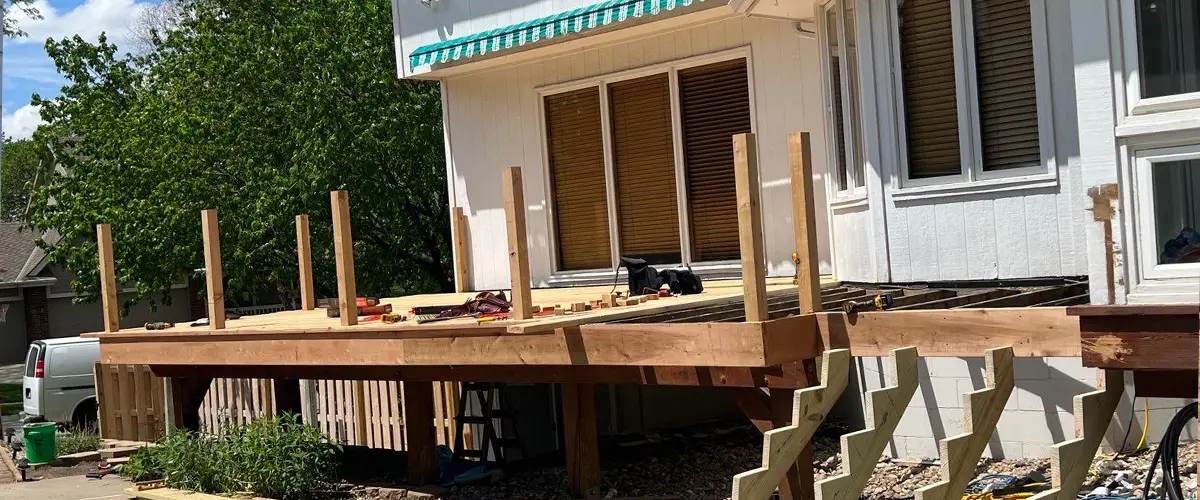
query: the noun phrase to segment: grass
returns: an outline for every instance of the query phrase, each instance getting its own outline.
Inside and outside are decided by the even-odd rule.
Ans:
[[[56,450],[59,455],[66,455],[83,452],[95,451],[99,449],[101,438],[95,431],[75,431],[70,433],[56,434]]]
[[[6,416],[9,415],[14,415],[20,412],[22,408],[22,394],[23,390],[21,384],[0,384],[0,415]]]

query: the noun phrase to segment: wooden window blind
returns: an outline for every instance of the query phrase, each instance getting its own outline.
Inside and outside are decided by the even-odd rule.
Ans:
[[[608,86],[610,111],[612,123],[612,152],[619,222],[619,243],[621,255],[642,258],[653,264],[676,264],[682,262],[676,187],[670,85],[668,74],[664,73],[615,83]]]
[[[909,178],[917,179],[960,174],[961,168],[953,42],[950,0],[903,0],[900,7],[900,47]]]
[[[594,87],[544,97],[544,101],[548,152],[558,253],[558,270],[575,270],[612,268],[607,206],[607,198],[599,89]]]
[[[1041,164],[1030,4],[1028,0],[974,0],[973,7],[975,48],[983,171],[991,171],[1036,166]]]
[[[680,106],[687,179],[686,186],[693,262],[740,259],[732,139],[732,135],[751,132],[751,113],[746,63],[745,58],[679,70]]]

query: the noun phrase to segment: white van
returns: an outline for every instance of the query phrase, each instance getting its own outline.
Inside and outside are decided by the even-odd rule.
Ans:
[[[38,340],[31,344],[27,355],[23,385],[23,422],[49,421],[81,427],[95,427],[97,420],[97,405],[95,393],[94,366],[99,360],[99,343],[97,339],[86,339],[78,337]]]

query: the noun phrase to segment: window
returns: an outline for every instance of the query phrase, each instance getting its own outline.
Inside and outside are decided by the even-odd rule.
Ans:
[[[1149,98],[1188,93],[1200,91],[1200,5],[1194,0],[1136,0],[1136,16],[1141,97]]]
[[[859,83],[857,63],[857,50],[855,42],[856,26],[853,0],[835,0],[824,7],[820,29],[825,48],[826,89],[829,124],[832,130],[830,148],[835,153],[831,155],[831,171],[835,172],[836,187],[839,192],[864,186],[861,122],[861,115],[859,111]]]
[[[1149,279],[1191,277],[1200,275],[1200,196],[1200,146],[1185,146],[1173,148],[1143,150],[1135,154],[1134,171],[1135,208],[1138,227],[1137,234],[1142,276]]]
[[[750,84],[746,57],[717,55],[702,61],[688,61],[609,77],[581,89],[574,83],[568,92],[544,92],[543,103],[546,127],[546,145],[557,252],[556,272],[614,268],[617,255],[642,258],[658,266],[734,260],[740,257],[732,143],[732,135],[751,132]]]
[[[906,187],[940,183],[984,180],[1023,175],[1046,174],[1052,165],[1052,155],[1043,153],[1043,148],[1052,148],[1043,0],[897,0],[898,17],[899,114],[903,118],[904,176],[901,183]]]

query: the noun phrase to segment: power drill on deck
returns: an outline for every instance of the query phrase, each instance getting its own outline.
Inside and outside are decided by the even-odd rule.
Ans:
[[[868,309],[883,310],[892,306],[892,299],[890,294],[879,294],[868,300],[860,301],[847,300],[843,304],[842,308],[845,313],[849,314]]]

